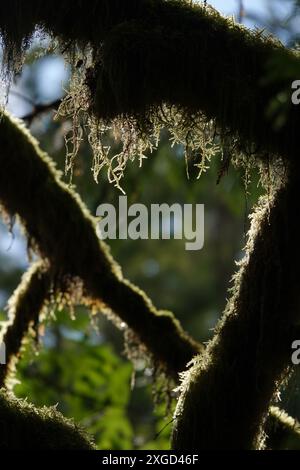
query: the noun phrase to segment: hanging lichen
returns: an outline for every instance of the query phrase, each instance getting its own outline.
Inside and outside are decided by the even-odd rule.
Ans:
[[[57,114],[73,118],[72,132],[67,137],[66,169],[72,179],[73,164],[83,138],[87,136],[94,153],[93,172],[96,181],[102,168],[106,167],[109,178],[119,189],[127,161],[136,159],[140,162],[157,146],[162,128],[170,130],[172,142],[182,143],[185,149],[186,160],[202,173],[207,167],[216,145],[222,147],[225,141],[227,155],[242,165],[245,160],[240,155],[255,156],[255,161],[272,162],[291,157],[296,146],[300,117],[297,109],[287,106],[285,120],[279,129],[267,111],[271,101],[284,91],[287,97],[290,89],[290,76],[275,77],[264,81],[270,72],[269,65],[280,59],[298,62],[298,53],[287,50],[277,41],[258,32],[251,32],[231,19],[222,17],[213,8],[185,0],[135,0],[128,4],[119,0],[90,1],[88,9],[79,1],[64,0],[43,6],[36,0],[25,2],[14,0],[0,7],[0,33],[4,46],[6,66],[9,71],[18,69],[34,33],[49,34],[72,68],[72,79],[68,93]],[[112,135],[117,143],[110,148]]]

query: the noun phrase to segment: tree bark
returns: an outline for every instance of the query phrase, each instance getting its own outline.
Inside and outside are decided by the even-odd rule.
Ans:
[[[264,426],[270,404],[277,396],[280,385],[292,366],[291,359],[291,345],[296,335],[299,318],[299,292],[300,264],[298,224],[297,216],[300,210],[298,169],[293,168],[290,172],[287,183],[280,188],[270,201],[265,200],[263,206],[258,208],[252,217],[252,222],[246,254],[240,269],[235,278],[232,296],[214,337],[203,356],[197,360],[186,376],[182,386],[182,394],[177,407],[176,420],[173,436],[173,445],[176,450],[191,449],[258,449],[263,447],[265,439]]]

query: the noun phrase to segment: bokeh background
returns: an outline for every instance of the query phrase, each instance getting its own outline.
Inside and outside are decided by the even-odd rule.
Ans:
[[[145,290],[158,308],[171,310],[180,319],[185,329],[199,341],[206,342],[212,337],[214,327],[224,308],[231,277],[236,268],[235,262],[241,258],[248,225],[248,215],[262,191],[254,171],[249,186],[245,187],[243,172],[230,168],[217,185],[221,156],[216,155],[209,170],[198,179],[193,171],[187,180],[183,149],[179,146],[171,147],[167,132],[163,132],[159,148],[145,160],[140,170],[137,163],[129,163],[123,183],[129,203],[140,202],[149,207],[151,203],[201,203],[205,205],[205,243],[202,251],[185,251],[184,241],[176,240],[108,241],[114,256],[122,266],[125,276]],[[136,372],[124,355],[123,336],[101,313],[91,320],[89,313],[80,305],[73,320],[67,311],[54,312],[57,321],[48,320],[41,332],[40,344],[27,347],[18,371],[15,393],[21,397],[27,397],[37,405],[56,405],[60,411],[84,425],[95,437],[97,445],[103,449],[163,449],[168,448],[171,416],[163,400],[155,406],[153,401],[152,370],[141,360],[135,364]],[[28,56],[22,74],[15,79],[10,90],[7,106],[13,114],[22,118],[28,116],[38,104],[47,104],[60,99],[68,88],[69,71],[61,57],[53,54],[38,58],[40,48],[47,44],[35,42]],[[210,3],[222,13],[234,16],[250,28],[264,28],[290,46],[297,44],[300,21],[297,6],[293,0],[215,0]],[[26,242],[17,223],[13,219],[11,227],[0,223],[0,319],[5,320],[7,300],[12,293],[29,263]],[[100,175],[98,185],[93,179],[91,149],[85,142],[76,161],[73,183],[94,216],[99,204],[105,202],[117,203],[120,191],[107,182],[105,172]],[[64,136],[72,124],[67,120],[53,121],[53,111],[39,115],[28,124],[32,132],[57,163],[59,168],[64,169],[65,153]],[[283,404],[294,416],[300,417],[297,374],[282,398]]]

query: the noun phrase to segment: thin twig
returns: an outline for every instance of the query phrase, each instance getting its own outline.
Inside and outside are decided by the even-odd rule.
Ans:
[[[238,0],[238,22],[241,23],[242,23],[245,15],[244,4],[243,0]]]
[[[35,104],[33,110],[29,113],[23,116],[21,119],[25,121],[30,125],[35,118],[39,116],[39,115],[52,110],[57,110],[59,106],[61,103],[62,99],[58,99],[54,101],[46,104]]]

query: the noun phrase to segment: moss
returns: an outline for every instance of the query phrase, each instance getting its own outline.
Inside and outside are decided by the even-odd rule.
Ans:
[[[146,151],[156,144],[161,126],[169,127],[175,141],[184,142],[188,153],[200,148],[200,169],[205,168],[214,137],[218,134],[220,143],[231,141],[230,150],[239,163],[244,161],[239,152],[263,162],[263,167],[274,169],[280,159],[286,165],[297,160],[297,132],[299,124],[299,109],[288,106],[281,127],[276,126],[266,111],[271,100],[283,91],[289,95],[291,77],[287,76],[262,84],[270,63],[283,60],[299,62],[298,56],[260,33],[252,33],[217,14],[214,10],[191,5],[186,1],[140,0],[126,2],[111,0],[90,2],[88,9],[83,1],[56,1],[43,5],[36,0],[25,3],[15,0],[0,6],[0,30],[5,46],[6,60],[10,69],[18,65],[36,27],[58,39],[60,49],[65,51],[69,60],[75,65],[77,51],[90,51],[61,110],[74,116],[73,150],[70,155],[71,164],[78,147],[78,129],[82,116],[91,126],[90,140],[95,152],[95,177],[104,164],[108,166],[110,179],[118,185],[128,159],[136,154],[142,159]],[[300,261],[294,251],[297,241],[294,214],[298,212],[297,181],[291,179],[287,187],[282,187],[274,198],[257,211],[252,223],[253,231],[246,258],[235,280],[232,298],[211,344],[186,377],[182,387],[183,393],[179,403],[174,442],[175,448],[250,448],[263,446],[263,426],[270,402],[287,367],[290,342],[296,308],[295,289]],[[145,294],[125,280],[105,247],[95,236],[94,223],[77,197],[61,183],[48,158],[43,155],[29,135],[4,115],[0,126],[1,152],[10,152],[10,159],[0,156],[3,174],[0,178],[0,194],[9,212],[19,214],[30,237],[54,269],[54,280],[59,285],[65,279],[83,279],[86,298],[91,302],[103,302],[119,315],[167,370],[175,376],[198,347],[183,331],[172,316],[157,311]],[[111,126],[116,136],[123,138],[124,146],[120,155],[111,156],[105,146],[105,134]],[[162,328],[174,333],[166,336],[172,345],[158,343],[156,339]],[[65,228],[60,244],[55,243],[61,226]]]
[[[283,450],[300,450],[300,426],[298,422],[276,406],[272,406],[270,410],[269,418],[266,427],[266,448],[272,450],[270,449]]]
[[[290,60],[299,66],[298,55],[260,32],[252,32],[217,13],[214,9],[183,0],[135,0],[128,2],[117,0],[90,1],[88,9],[82,1],[63,0],[41,6],[38,0],[23,1],[14,0],[0,7],[0,33],[4,43],[9,70],[14,69],[14,63],[26,48],[35,28],[50,34],[73,67],[74,82],[60,112],[73,115],[75,133],[71,136],[70,169],[78,149],[80,121],[88,122],[91,128],[90,141],[95,154],[94,165],[95,179],[103,166],[108,167],[109,178],[119,186],[127,160],[136,157],[141,161],[146,153],[156,145],[160,129],[166,126],[171,132],[174,140],[182,142],[186,147],[186,156],[196,148],[200,157],[196,164],[203,168],[209,158],[213,138],[218,134],[221,145],[231,139],[231,154],[254,155],[263,161],[276,160],[279,156],[286,160],[295,158],[297,151],[297,130],[299,126],[299,109],[287,106],[285,120],[279,129],[267,113],[271,101],[284,91],[288,98],[293,77],[288,75],[267,81],[272,63]],[[116,137],[123,141],[123,150],[117,155],[112,155],[106,145],[106,132],[112,127]],[[77,67],[79,57],[82,65]]]
[[[91,440],[85,432],[71,421],[63,417],[55,408],[36,408],[26,400],[18,399],[12,394],[0,389],[0,449],[2,450],[91,450],[95,449],[94,445]]]
[[[19,122],[4,113],[0,125],[0,162],[2,170],[0,174],[0,199],[10,214],[18,214],[35,248],[43,256],[47,271],[39,262],[32,267],[13,297],[11,304],[11,316],[13,321],[9,329],[13,345],[8,349],[15,355],[30,322],[36,323],[39,315],[38,309],[48,298],[48,275],[57,294],[62,293],[60,300],[64,302],[64,293],[74,285],[77,290],[79,280],[83,281],[77,301],[81,299],[93,309],[103,307],[103,301],[127,326],[125,332],[133,331],[135,341],[140,342],[142,351],[152,358],[157,369],[165,371],[176,380],[178,374],[198,352],[203,352],[204,348],[189,337],[171,313],[157,310],[145,293],[123,278],[120,267],[114,262],[105,244],[97,239],[95,228],[95,222],[76,194],[63,183],[49,158],[39,148],[36,142]],[[246,411],[253,406],[254,399],[250,392],[249,384],[255,371],[254,349],[255,355],[259,353],[256,328],[261,297],[258,293],[261,277],[267,280],[269,269],[272,275],[269,281],[271,288],[264,281],[261,288],[267,296],[267,303],[263,305],[266,313],[272,299],[277,303],[273,295],[274,279],[279,283],[275,292],[279,295],[286,286],[280,287],[280,283],[284,281],[288,285],[289,277],[285,276],[283,280],[279,276],[277,263],[278,257],[274,257],[275,267],[267,263],[271,255],[264,249],[264,240],[270,242],[269,250],[277,246],[271,213],[277,225],[288,227],[287,221],[282,219],[287,198],[292,204],[288,213],[288,218],[298,203],[294,193],[281,189],[278,197],[279,203],[267,201],[265,207],[257,211],[253,223],[252,243],[257,243],[257,247],[249,245],[249,256],[252,252],[251,273],[246,261],[236,281],[233,300],[215,339],[193,369],[194,373],[188,376],[187,383],[196,378],[199,372],[211,365],[216,347],[216,367],[212,371],[211,383],[204,395],[208,400],[207,404],[198,388],[192,408],[191,423],[199,424],[198,408],[202,419],[214,420],[227,425],[227,421],[210,410],[210,405],[226,414],[228,407],[228,420],[235,423],[235,430],[239,428],[241,418],[240,409],[236,405],[244,395],[249,399],[249,407],[246,398],[242,405]],[[274,332],[267,324],[262,330],[261,342],[266,340],[266,350],[275,343],[276,335],[280,336],[281,341],[289,323],[282,325],[280,306],[272,310],[273,318],[266,317],[265,321],[275,322]],[[269,356],[264,358],[266,364],[282,365],[281,348],[275,359]],[[252,273],[255,281],[246,297],[248,276]],[[241,358],[241,363],[247,355],[246,368],[240,363],[241,370],[233,365]],[[274,391],[274,375],[270,374],[268,385]],[[267,414],[268,400],[258,402]],[[214,431],[207,421],[205,434],[214,442],[207,430]],[[241,388],[235,388],[236,377],[240,377]],[[283,262],[288,263],[287,252],[282,252]],[[184,391],[180,403],[184,402],[189,385]],[[249,315],[247,308],[248,296],[253,300],[249,304]],[[246,292],[241,293],[239,289],[242,283]],[[199,406],[198,391],[203,405]],[[27,298],[32,308],[27,309]],[[228,382],[228,393],[224,386]],[[192,438],[187,447],[194,443]],[[243,429],[247,433],[246,422]],[[292,234],[296,238],[296,229]],[[188,436],[194,436],[189,430]],[[290,243],[296,241],[289,238]],[[243,314],[247,321],[243,322]]]
[[[271,38],[263,37],[261,33],[254,33],[213,11],[198,6],[182,8],[182,4],[174,2],[156,2],[165,4],[165,10],[169,9],[169,18],[163,15],[152,24],[147,16],[118,24],[104,39],[99,60],[94,66],[94,81],[87,82],[91,89],[91,105],[95,114],[109,121],[120,116],[136,120],[138,128],[148,128],[159,124],[172,128],[187,129],[189,123],[191,134],[197,138],[197,133],[201,133],[201,122],[213,120],[221,136],[231,137],[235,144],[235,148],[249,154],[254,153],[264,159],[267,153],[293,159],[297,148],[297,129],[299,122],[299,111],[294,107],[287,116],[285,124],[280,130],[274,128],[273,123],[266,114],[269,103],[282,89],[290,91],[291,76],[263,86],[262,81],[267,75],[270,61],[296,59],[296,55]],[[173,109],[173,116],[166,121],[161,110],[162,105],[167,106],[167,113]],[[177,110],[177,123],[174,117],[174,105]]]
[[[6,346],[6,364],[0,365],[0,387],[7,383],[14,372],[16,362],[21,353],[22,346],[30,333],[35,337],[38,324],[44,307],[49,300],[50,286],[51,278],[43,262],[39,261],[34,263],[27,273],[23,277],[21,282],[8,303],[8,320],[2,328],[0,336],[0,343],[3,342]]]
[[[78,286],[78,280],[82,281],[83,285],[80,293],[82,301],[87,303],[91,308],[102,308],[104,304],[115,313],[128,328],[134,330],[140,341],[148,350],[156,363],[176,379],[179,372],[184,369],[191,357],[201,351],[202,347],[186,334],[172,314],[158,311],[144,292],[123,278],[120,266],[114,261],[107,246],[98,239],[96,232],[96,222],[88,212],[86,208],[75,192],[64,184],[49,157],[40,150],[37,143],[20,122],[4,114],[0,123],[0,141],[1,145],[0,160],[1,167],[0,180],[0,199],[7,211],[12,215],[18,214],[33,245],[43,259],[49,263],[54,291],[66,292],[66,286]],[[156,341],[164,331],[165,341]]]
[[[279,386],[292,366],[290,357],[291,346],[296,330],[299,303],[297,286],[300,273],[300,260],[298,247],[298,228],[295,216],[300,210],[300,204],[298,195],[299,181],[299,169],[292,167],[287,182],[269,199],[265,198],[252,216],[251,228],[246,253],[239,270],[235,277],[230,299],[224,314],[204,355],[195,360],[194,365],[185,376],[181,388],[182,392],[177,408],[173,442],[175,449],[244,449],[263,448],[265,439],[264,425],[270,404],[276,399]]]

